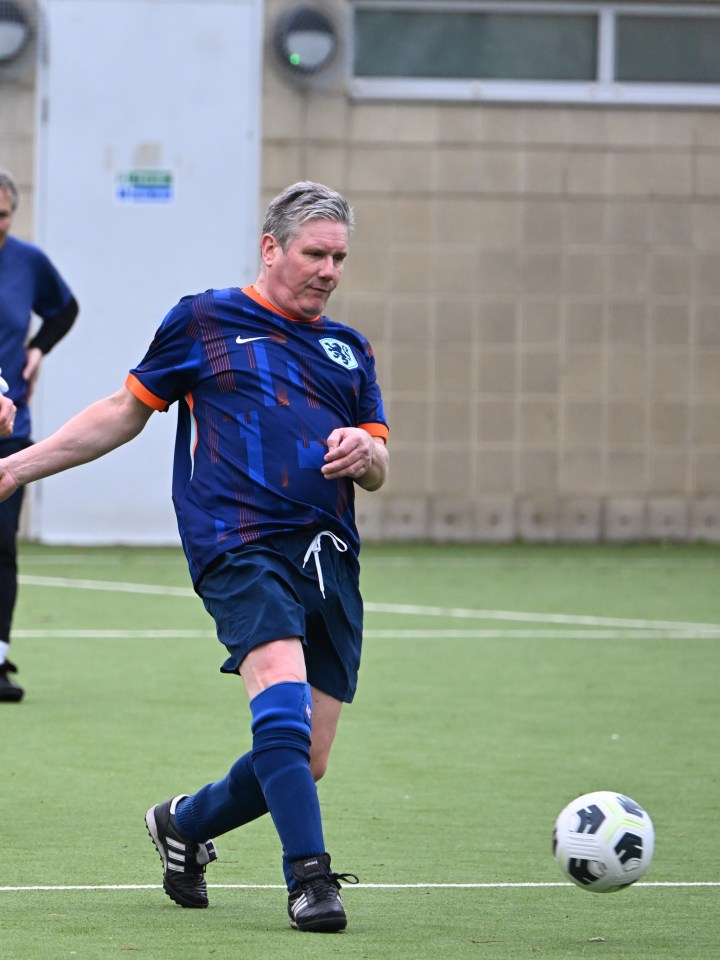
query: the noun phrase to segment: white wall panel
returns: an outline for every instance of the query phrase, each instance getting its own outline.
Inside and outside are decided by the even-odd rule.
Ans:
[[[82,309],[75,328],[45,362],[34,409],[34,439],[41,439],[90,402],[121,387],[129,368],[138,363],[165,313],[183,294],[253,281],[257,272],[262,28],[262,0],[144,0],[45,0],[42,7],[45,41],[39,77],[37,236],[74,290]],[[31,486],[31,534],[48,543],[162,543],[178,541],[169,491],[176,415],[173,407],[168,414],[154,414],[141,437],[103,459]],[[150,190],[149,173],[166,185],[159,192]]]

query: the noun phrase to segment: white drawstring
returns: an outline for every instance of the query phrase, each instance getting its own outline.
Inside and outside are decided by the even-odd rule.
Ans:
[[[324,582],[319,555],[322,548],[321,539],[325,536],[330,537],[336,549],[340,552],[345,552],[348,548],[347,544],[329,530],[323,530],[314,537],[307,550],[304,558],[303,569],[313,554],[317,572],[319,587],[323,598],[325,598],[324,586]]]

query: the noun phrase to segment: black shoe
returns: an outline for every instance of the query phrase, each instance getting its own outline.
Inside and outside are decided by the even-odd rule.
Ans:
[[[180,906],[188,908],[208,908],[207,888],[204,875],[206,864],[218,859],[212,839],[199,843],[188,840],[180,833],[175,818],[176,804],[186,796],[181,795],[148,809],[145,818],[148,832],[161,858],[164,870],[163,887],[168,896]]]
[[[17,673],[17,668],[12,662],[5,660],[0,666],[0,702],[19,702],[23,697],[24,693],[24,689],[20,686],[12,681],[8,675]]]
[[[352,874],[337,874],[330,871],[330,856],[326,853],[308,859],[293,861],[291,867],[293,876],[298,882],[298,887],[288,897],[288,912],[291,926],[295,929],[312,932],[337,932],[346,928],[347,918],[341,901],[339,879],[356,884],[359,878]]]

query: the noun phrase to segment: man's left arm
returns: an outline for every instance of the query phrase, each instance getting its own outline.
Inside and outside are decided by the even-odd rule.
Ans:
[[[61,311],[50,318],[42,318],[42,324],[37,333],[28,344],[26,350],[26,360],[22,378],[28,383],[28,399],[32,396],[39,373],[42,359],[71,329],[79,312],[79,307],[76,298],[72,297]]]
[[[71,296],[69,301],[59,310],[50,316],[41,316],[41,326],[28,345],[28,349],[37,349],[45,356],[71,329],[79,313],[79,306],[75,298]]]
[[[349,477],[365,490],[374,491],[380,488],[386,480],[389,466],[389,453],[383,438],[373,436],[361,427],[341,427],[332,431],[327,441],[328,451],[325,455],[325,464],[321,470],[326,479],[338,479],[342,477]]]

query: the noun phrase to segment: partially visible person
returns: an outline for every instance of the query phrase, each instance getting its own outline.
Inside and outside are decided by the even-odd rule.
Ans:
[[[39,375],[42,359],[70,330],[78,313],[78,304],[64,280],[47,256],[37,247],[9,235],[18,202],[18,191],[14,179],[8,172],[0,170],[0,375],[6,387],[7,399],[15,405],[12,431],[0,432],[0,457],[6,457],[32,445],[29,403]],[[0,702],[20,702],[25,690],[12,678],[18,669],[8,658],[12,621],[17,595],[17,538],[23,493],[22,487],[5,502],[0,503]],[[30,340],[32,316],[37,315],[42,322],[36,334]]]

